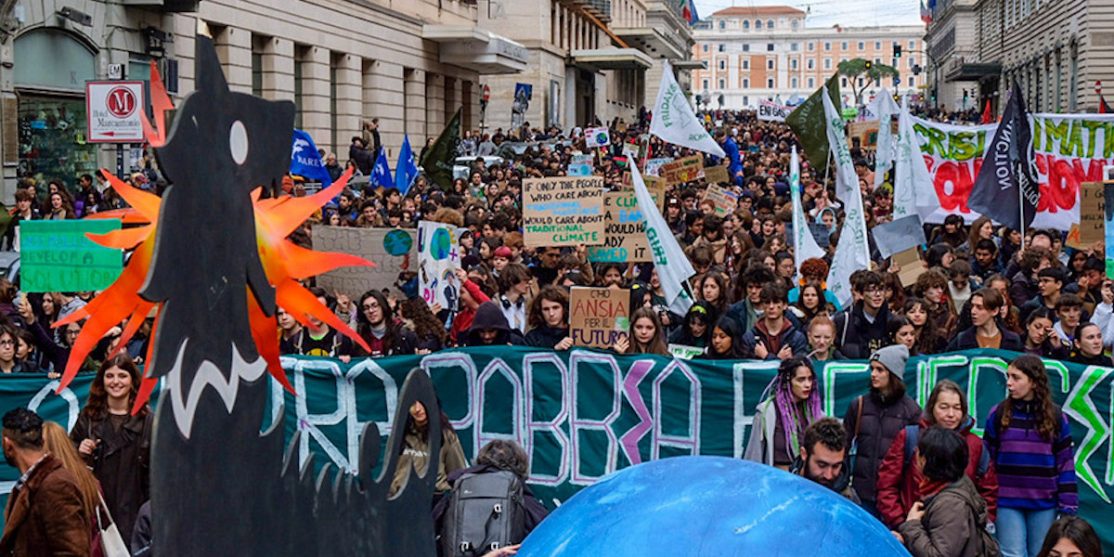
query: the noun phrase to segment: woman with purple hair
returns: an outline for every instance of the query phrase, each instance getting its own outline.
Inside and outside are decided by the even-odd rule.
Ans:
[[[823,417],[821,397],[816,374],[809,360],[802,358],[791,358],[782,362],[775,377],[765,391],[762,402],[757,406],[751,433],[744,455],[745,459],[764,463],[787,471],[794,459],[800,452],[800,440],[805,429],[813,422]]]

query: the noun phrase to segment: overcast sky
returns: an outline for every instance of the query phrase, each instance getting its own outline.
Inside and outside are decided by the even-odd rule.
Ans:
[[[921,24],[918,0],[825,0],[807,1],[791,0],[781,1],[759,0],[695,0],[698,14],[703,18],[721,9],[734,6],[742,7],[772,5],[787,5],[810,12],[807,25],[825,27],[840,24],[845,26],[894,25],[914,25]]]

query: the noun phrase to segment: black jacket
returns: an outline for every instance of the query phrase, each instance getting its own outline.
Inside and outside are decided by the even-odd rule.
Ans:
[[[491,345],[525,345],[525,339],[516,329],[512,329],[497,302],[489,301],[480,305],[470,327],[463,337],[462,346],[481,346],[488,345],[481,340],[480,333],[485,330],[495,330],[500,333]]]
[[[979,348],[977,337],[977,327],[973,326],[962,331],[948,344],[947,351],[956,351],[968,349]],[[1024,345],[1021,340],[1020,336],[999,326],[999,330],[1002,337],[1000,345],[1000,349],[1020,352],[1024,351]]]
[[[849,359],[868,359],[874,351],[891,344],[888,327],[892,316],[888,306],[884,303],[872,323],[865,317],[862,301],[856,303],[851,307],[835,316],[834,320],[836,327],[835,346]]]
[[[569,337],[569,327],[559,328],[541,326],[530,330],[525,336],[525,344],[533,347],[552,348],[565,338]]]
[[[879,466],[898,433],[908,425],[918,424],[922,413],[921,409],[913,399],[903,394],[900,399],[884,400],[878,392],[873,391],[852,401],[844,417],[844,423],[849,439],[856,443],[857,449],[853,462],[852,485],[862,501],[862,505],[873,512],[876,499],[876,484]]]

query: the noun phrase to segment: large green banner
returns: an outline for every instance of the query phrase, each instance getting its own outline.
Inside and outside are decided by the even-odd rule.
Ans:
[[[283,358],[284,365],[299,396],[290,395],[273,382],[273,393],[282,399],[261,422],[265,425],[282,418],[288,437],[300,429],[299,459],[314,454],[352,472],[358,468],[358,435],[366,423],[375,421],[386,439],[404,379],[412,369],[423,369],[432,377],[445,411],[457,430],[469,459],[481,444],[496,438],[514,438],[531,456],[531,483],[536,494],[551,507],[612,471],[652,459],[691,454],[741,457],[756,405],[776,370],[777,362],[680,360],[654,356],[623,356],[592,350],[560,352],[512,347],[448,350],[430,355],[353,360],[350,364],[323,358]],[[1099,530],[1108,552],[1114,553],[1114,487],[1114,443],[1111,438],[1114,404],[1111,393],[1114,369],[1046,360],[1053,393],[1072,423],[1082,514]],[[905,374],[910,395],[923,405],[936,381],[950,378],[966,388],[975,420],[983,425],[990,409],[1005,396],[1005,371],[1013,353],[990,350],[976,350],[911,359]],[[24,404],[65,425],[72,426],[87,395],[90,375],[82,375],[59,396],[52,393],[57,384],[40,376],[17,375],[0,378],[0,412]],[[838,361],[819,368],[826,414],[843,417],[852,399],[869,389],[869,369],[864,361]],[[13,468],[0,468],[0,492],[6,495],[18,475]]]

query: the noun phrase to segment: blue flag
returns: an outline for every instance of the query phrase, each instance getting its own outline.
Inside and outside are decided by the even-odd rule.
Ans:
[[[391,176],[388,160],[385,154],[385,149],[380,148],[377,159],[370,178],[370,182],[378,187],[389,188],[395,186],[395,183]]]
[[[290,168],[290,174],[302,176],[308,179],[321,181],[323,188],[331,185],[331,178],[325,167],[314,141],[308,133],[302,130],[294,129]]]
[[[418,168],[414,161],[413,153],[410,144],[408,134],[404,139],[399,155],[398,162],[396,166],[395,185],[402,195],[406,195],[413,182],[416,178],[418,173]]]

